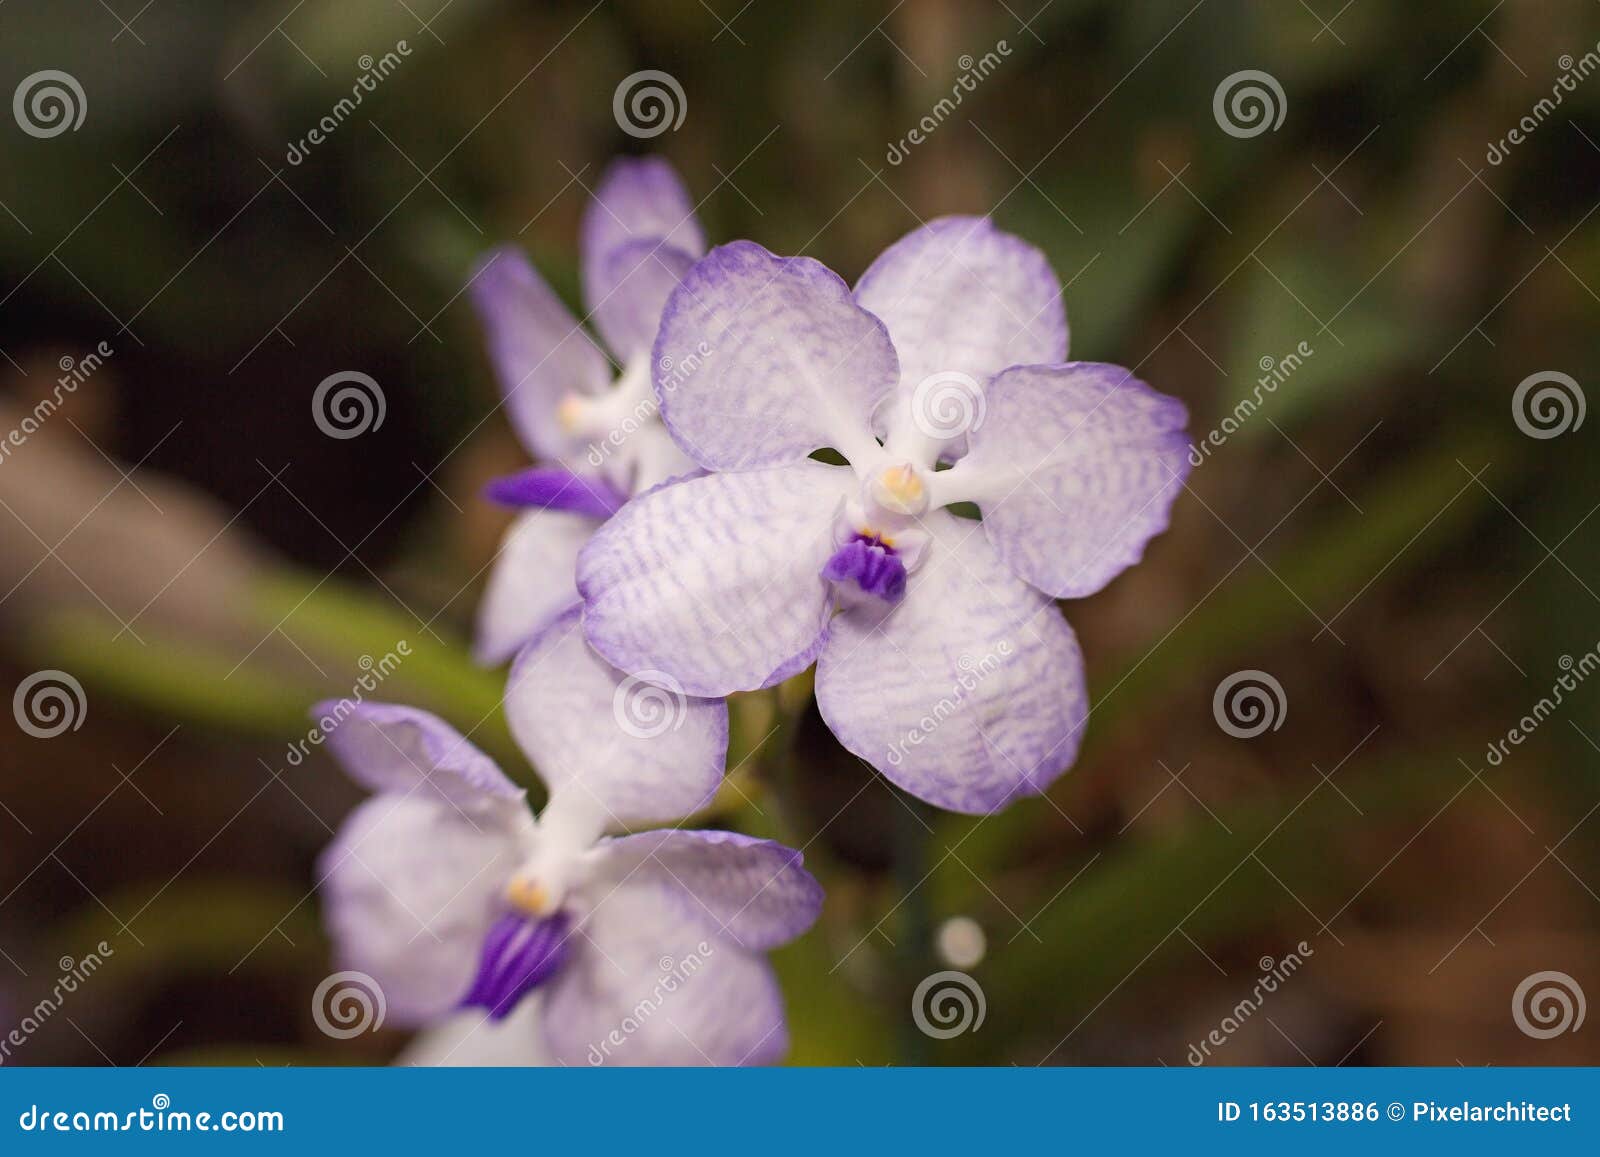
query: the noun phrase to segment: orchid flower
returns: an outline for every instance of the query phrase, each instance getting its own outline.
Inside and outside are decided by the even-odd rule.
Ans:
[[[663,304],[680,279],[706,247],[689,195],[671,166],[659,157],[613,161],[597,187],[581,224],[581,273],[585,308],[622,371],[614,375],[611,362],[517,248],[497,248],[481,262],[469,284],[512,424],[529,452],[544,464],[490,484],[489,497],[524,511],[509,528],[491,573],[480,611],[474,653],[485,665],[505,662],[532,634],[578,600],[571,577],[576,554],[594,528],[634,493],[694,470],[656,418],[650,354]]]
[[[470,1008],[487,1035],[479,1056],[542,1055],[562,1064],[767,1064],[784,1056],[787,1038],[780,995],[764,953],[804,932],[818,915],[822,892],[795,850],[727,832],[666,829],[608,838],[611,827],[671,821],[704,805],[721,778],[727,743],[727,707],[720,701],[669,696],[605,667],[584,644],[575,607],[548,626],[517,656],[504,705],[513,733],[550,788],[548,803],[536,818],[522,791],[472,743],[434,715],[399,705],[320,703],[328,744],[351,776],[376,794],[357,808],[321,858],[326,914],[341,966],[376,979],[393,1019],[419,1025],[448,1025],[449,1047],[427,1054],[440,1062],[465,1048],[477,1029],[456,1014]],[[507,1033],[538,1033],[522,1050],[508,1046]],[[634,693],[648,698],[635,712],[624,701]],[[536,1018],[525,1002],[539,993]]]
[[[577,569],[587,638],[606,660],[628,672],[662,671],[690,694],[713,696],[772,685],[817,663],[816,701],[841,743],[912,795],[956,812],[987,813],[1044,788],[1073,762],[1088,708],[1080,648],[1053,599],[1089,596],[1141,557],[1147,541],[1166,527],[1171,504],[1187,473],[1184,406],[1110,364],[1065,362],[1069,334],[1056,276],[1040,251],[980,218],[943,218],[913,232],[882,253],[852,290],[815,259],[778,257],[750,241],[720,246],[694,266],[668,301],[654,350],[661,362],[705,349],[691,372],[656,382],[665,424],[686,453],[710,473],[644,494],[622,507],[581,552]],[[981,523],[946,508],[975,503]],[[841,466],[811,457],[825,448],[844,458]]]

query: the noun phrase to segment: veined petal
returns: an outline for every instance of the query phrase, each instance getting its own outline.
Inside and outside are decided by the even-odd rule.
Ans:
[[[486,336],[490,358],[504,394],[507,413],[521,440],[534,456],[559,461],[571,451],[571,440],[561,431],[555,410],[567,393],[594,394],[606,389],[612,377],[608,360],[519,249],[507,246],[492,251],[481,261],[469,284],[470,294]]]
[[[585,642],[576,606],[552,622],[518,655],[510,676],[504,705],[511,730],[552,792],[572,783],[601,806],[616,826],[680,820],[708,803],[723,777],[728,739],[728,714],[724,700],[691,697],[673,688],[622,674],[599,657]]]
[[[367,973],[380,984],[389,1014],[399,1023],[422,1023],[451,1012],[467,992],[475,974],[482,942],[498,911],[501,891],[518,861],[517,827],[524,817],[477,816],[469,820],[450,807],[422,797],[385,794],[367,800],[354,811],[318,861],[325,916],[339,966]]]
[[[600,523],[594,518],[560,511],[532,510],[520,515],[509,527],[490,570],[487,586],[478,610],[474,657],[482,665],[497,665],[508,660],[557,614],[580,602],[573,576],[579,552]]]
[[[599,897],[572,937],[572,957],[547,986],[541,1012],[546,1042],[557,1062],[572,1065],[722,1066],[772,1064],[787,1052],[788,1040],[780,993],[766,960],[731,943],[702,921],[687,919],[675,908],[661,905],[655,889],[623,886]]]
[[[1002,373],[989,387],[987,417],[971,437],[972,453],[938,480],[951,494],[976,500],[982,511],[984,531],[1009,567],[1024,579],[1055,597],[1083,597],[1099,590],[1124,569],[1140,560],[1148,541],[1167,527],[1172,503],[1189,473],[1186,407],[1179,401],[1154,390],[1121,367],[1097,363],[1071,363],[1061,366],[1021,366]]]
[[[609,288],[591,307],[596,326],[618,360],[625,363],[642,356],[649,356],[667,299],[696,261],[696,256],[668,244],[661,238],[649,238],[623,245],[612,251],[603,263],[604,279]]]
[[[835,514],[854,482],[849,470],[812,461],[777,469],[700,477],[664,487],[632,500],[595,535],[578,559],[578,587],[585,601],[584,628],[590,642],[606,660],[630,674],[665,673],[691,695],[716,696],[768,686],[806,668],[815,656],[825,636],[830,597],[820,572],[833,551],[832,530]]]
[[[584,214],[580,229],[581,264],[586,308],[593,314],[615,287],[615,269],[608,265],[617,250],[639,241],[661,242],[693,259],[705,254],[705,241],[690,195],[670,163],[661,157],[619,158],[607,167]]]
[[[349,699],[323,701],[311,710],[330,750],[353,779],[374,791],[404,795],[441,806],[452,813],[470,815],[475,823],[482,816],[521,811],[524,792],[503,774],[493,761],[447,723],[429,712],[400,705],[357,702]]]
[[[896,352],[881,322],[854,302],[846,285],[822,264],[806,257],[781,258],[746,240],[716,248],[690,270],[667,304],[654,352],[663,419],[684,450],[709,469],[744,470],[797,462],[819,448],[833,447],[860,467],[882,454],[871,434],[871,414],[899,378]]]
[[[884,322],[900,357],[900,389],[883,414],[893,446],[904,445],[908,437],[950,441],[953,453],[960,454],[970,424],[982,421],[982,390],[988,379],[1010,365],[1063,362],[1068,346],[1068,329],[1059,280],[1041,250],[1013,235],[997,230],[987,218],[954,216],[935,219],[905,236],[883,252],[857,281],[855,299]],[[969,403],[942,395],[960,381],[977,394]]]
[[[1020,797],[1041,792],[1073,762],[1088,709],[1081,654],[1074,634],[1050,600],[1009,573],[976,524],[936,510],[923,523],[931,538],[921,566],[910,575],[905,598],[893,609],[864,603],[837,616],[818,664],[816,692],[820,712],[842,744],[912,795],[949,810],[974,814],[994,813]]]
[[[650,887],[658,890],[662,901],[679,909],[687,916],[705,920],[723,937],[748,950],[763,951],[783,945],[809,929],[822,909],[823,889],[803,865],[803,854],[774,842],[723,831],[658,830],[607,841],[596,849],[598,886]]]

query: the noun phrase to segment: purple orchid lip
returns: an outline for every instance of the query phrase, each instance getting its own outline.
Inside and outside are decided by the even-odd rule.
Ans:
[[[518,913],[507,914],[495,922],[485,939],[478,972],[469,991],[461,1003],[462,1007],[482,1007],[494,1021],[504,1019],[526,994],[556,973],[566,959],[565,942],[570,921],[566,913],[559,913],[545,918],[531,918]]]
[[[578,513],[601,519],[610,518],[627,500],[627,496],[601,477],[580,475],[564,469],[536,467],[490,481],[484,492],[489,499],[501,505],[520,508],[533,507]]]
[[[891,605],[897,604],[904,596],[907,579],[906,567],[893,548],[877,536],[856,535],[830,557],[820,573],[823,578],[832,582],[851,582],[865,593],[876,597]]]

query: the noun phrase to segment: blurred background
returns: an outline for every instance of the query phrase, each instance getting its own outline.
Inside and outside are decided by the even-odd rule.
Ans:
[[[831,741],[802,681],[734,703],[736,787],[706,820],[801,845],[829,895],[819,927],[778,955],[798,1064],[1507,1064],[1600,1062],[1583,992],[1600,998],[1600,679],[1600,459],[1582,409],[1600,362],[1600,11],[1587,0],[1420,5],[1080,0],[638,0],[520,3],[509,0],[12,0],[0,9],[0,92],[17,96],[0,129],[0,452],[0,689],[14,697],[0,749],[0,1031],[33,1019],[4,1064],[385,1063],[408,1042],[395,1026],[339,1041],[318,1030],[311,994],[330,970],[312,862],[359,795],[320,750],[293,759],[312,701],[345,694],[402,641],[410,652],[376,695],[440,712],[532,785],[497,712],[502,677],[469,661],[471,619],[506,517],[479,497],[486,479],[522,466],[460,288],[476,254],[511,240],[576,304],[576,223],[606,161],[620,152],[661,152],[684,174],[709,235],[817,257],[852,281],[882,247],[935,214],[984,213],[1045,249],[1065,284],[1074,358],[1118,362],[1191,406],[1197,464],[1168,533],[1104,593],[1066,608],[1087,653],[1094,709],[1082,759],[1048,794],[981,821],[914,809]],[[329,436],[312,405],[320,382],[354,372],[377,384],[384,410],[356,436]],[[671,76],[682,122],[629,131],[612,98],[643,69]],[[972,1014],[929,1021],[927,977],[956,969]],[[98,967],[45,1017],[30,1012],[91,955]],[[41,87],[64,95],[66,122],[30,101]]]

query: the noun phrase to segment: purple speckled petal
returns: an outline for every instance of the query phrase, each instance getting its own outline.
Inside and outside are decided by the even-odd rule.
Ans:
[[[1082,597],[1098,591],[1125,568],[1139,561],[1149,540],[1167,528],[1171,506],[1189,472],[1186,407],[1179,401],[1152,389],[1121,367],[1097,363],[1073,363],[1065,365],[1016,367],[1003,373],[989,386],[987,419],[971,436],[972,452],[940,481],[975,500],[983,511],[985,532],[1009,567],[1024,579],[1055,597]]]
[[[573,576],[578,554],[600,523],[595,518],[559,511],[533,510],[520,515],[508,529],[492,567],[483,599],[479,606],[473,657],[482,665],[497,665],[510,659],[550,620],[580,601]]]
[[[920,566],[911,574],[905,599],[892,610],[865,603],[838,616],[818,665],[816,691],[820,713],[842,743],[909,793],[948,810],[974,814],[994,813],[1020,797],[1042,791],[1073,762],[1088,710],[1081,654],[1074,634],[1052,602],[1007,571],[977,524],[937,510],[923,524],[932,537]]]
[[[517,473],[492,480],[485,489],[486,497],[501,505],[513,507],[531,507],[571,512],[602,520],[614,513],[628,498],[603,477],[579,475],[561,468],[533,467]]]
[[[666,424],[685,451],[709,469],[742,470],[797,462],[819,448],[832,447],[858,463],[882,453],[870,433],[871,414],[899,378],[897,355],[881,322],[855,304],[846,285],[823,265],[809,258],[779,258],[753,242],[741,241],[719,247],[693,267],[668,302],[655,348],[656,386]]]
[[[584,214],[580,230],[581,265],[586,308],[593,314],[615,287],[615,268],[608,263],[619,249],[639,241],[663,242],[670,248],[696,259],[705,253],[705,239],[689,194],[676,172],[663,157],[619,158],[607,167]]]
[[[937,375],[964,374],[981,389],[991,376],[1011,365],[1061,362],[1067,357],[1068,329],[1058,280],[1046,257],[1033,245],[997,229],[984,217],[942,217],[910,233],[885,250],[858,280],[855,299],[885,323],[900,357],[901,387],[895,402],[882,413],[893,442],[898,427],[911,421],[918,385]],[[929,391],[937,392],[937,380],[927,387],[919,403],[926,408],[935,404]],[[958,435],[951,450],[959,454],[965,442]],[[937,415],[933,427],[943,429]]]
[[[764,951],[783,945],[811,928],[821,910],[823,888],[803,866],[803,854],[775,842],[723,831],[657,830],[607,841],[597,848],[599,887],[607,880],[629,888],[646,887],[657,890],[663,903],[677,906],[686,916],[705,920],[722,935],[749,951]]]
[[[618,825],[681,820],[707,804],[723,778],[728,740],[728,712],[723,700],[692,697],[671,687],[623,675],[603,661],[585,642],[577,607],[550,623],[518,656],[509,679],[504,706],[512,731],[552,792],[570,782],[579,782]]]
[[[609,662],[629,673],[660,672],[673,677],[688,694],[714,696],[771,685],[809,666],[825,636],[830,596],[820,572],[834,548],[832,529],[835,516],[855,482],[847,468],[804,462],[779,469],[707,476],[677,483],[636,498],[599,530],[578,558],[578,587],[585,600],[584,627],[590,642]]]
[[[592,306],[595,325],[619,361],[625,363],[649,355],[657,334],[664,307],[670,295],[695,262],[696,256],[668,245],[664,240],[652,238],[626,244],[613,251],[604,262],[605,278],[611,289]]]
[[[660,904],[655,889],[626,887],[587,897],[595,905],[571,941],[573,958],[545,987],[541,1012],[546,1043],[557,1062],[572,1065],[726,1066],[776,1063],[787,1051],[788,1039],[779,989],[765,958],[737,947],[705,923],[685,918],[676,908]]]
[[[368,800],[353,812],[318,861],[318,879],[322,881],[324,917],[333,943],[338,967],[359,970],[373,977],[383,990],[389,1014],[399,1023],[422,1023],[445,1014],[458,1004],[474,978],[481,945],[500,908],[501,891],[519,861],[515,824],[525,817],[509,817],[498,821],[479,816],[471,823],[450,807],[421,797],[386,794]]]
[[[520,811],[525,793],[502,773],[493,761],[447,723],[428,712],[404,706],[348,700],[328,700],[314,705],[312,715],[329,748],[353,780],[377,792],[403,794],[442,806],[453,813],[468,813],[473,819]]]
[[[571,439],[560,429],[555,410],[568,393],[595,394],[608,387],[613,377],[608,360],[520,250],[510,247],[494,249],[480,262],[469,284],[470,295],[484,330],[490,358],[504,394],[507,413],[521,440],[534,456],[557,461],[572,453]]]

